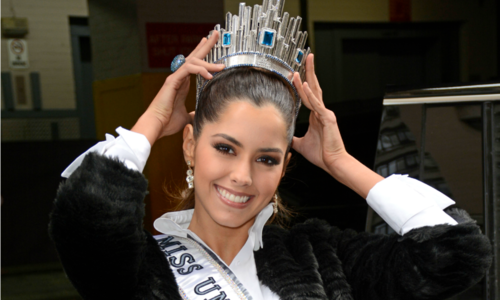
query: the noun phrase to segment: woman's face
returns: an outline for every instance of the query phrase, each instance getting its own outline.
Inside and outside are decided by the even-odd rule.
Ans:
[[[214,222],[221,226],[233,228],[237,228],[247,224],[252,224],[255,217],[272,199],[283,174],[284,166],[287,161],[285,155],[287,147],[286,126],[285,122],[279,111],[273,105],[267,105],[259,108],[245,101],[235,101],[230,103],[217,122],[205,124],[201,133],[193,148],[195,199],[195,214],[201,223]]]

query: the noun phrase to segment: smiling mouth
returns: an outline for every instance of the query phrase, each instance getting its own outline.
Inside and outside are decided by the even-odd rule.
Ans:
[[[233,194],[227,190],[217,185],[216,184],[216,188],[219,193],[226,199],[229,201],[236,203],[246,203],[251,197],[252,196],[237,195]]]

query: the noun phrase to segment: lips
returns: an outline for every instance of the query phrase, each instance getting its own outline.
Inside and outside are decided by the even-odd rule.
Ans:
[[[215,185],[216,188],[220,195],[223,199],[224,200],[237,204],[243,204],[247,202],[252,198],[252,196],[247,194],[234,192],[217,185]]]

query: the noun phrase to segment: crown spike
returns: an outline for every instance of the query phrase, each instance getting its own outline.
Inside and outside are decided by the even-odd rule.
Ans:
[[[240,4],[239,2],[239,10],[238,15],[240,20],[238,25],[238,29],[240,29],[244,23],[243,24],[244,15],[246,4],[245,2],[241,2]]]
[[[214,28],[214,30],[219,32],[219,38],[216,44],[217,45],[221,44],[220,43],[220,39],[221,41],[220,36],[221,26],[220,24],[216,24]]]
[[[255,4],[253,10],[253,15],[251,25],[251,30],[256,30],[257,28],[258,21],[261,11],[261,6],[257,4]]]
[[[277,34],[279,33],[278,30],[279,30],[279,26],[281,23],[277,17],[277,12],[278,11],[274,10],[272,11],[275,18],[272,19],[271,24],[270,23],[272,29],[276,30]]]
[[[235,52],[240,52],[242,51],[241,47],[242,43],[242,29],[238,29],[237,31],[236,38],[236,43]]]
[[[236,33],[239,28],[239,16],[237,15],[233,15],[232,25],[231,32],[232,30],[233,34],[237,34]]]
[[[268,8],[269,4],[269,0],[263,0],[262,9],[262,14],[266,14],[268,10],[269,6]]]
[[[286,62],[288,65],[292,65],[292,62],[293,56],[297,47],[296,41],[292,41],[289,48],[288,55]]]
[[[282,57],[282,53],[284,38],[282,36],[278,36],[275,49],[274,50],[274,56],[275,56],[281,59]]]
[[[291,39],[290,44],[291,42],[291,41],[295,40],[297,31],[298,31],[298,25],[300,25],[301,20],[302,19],[298,16],[294,21],[290,29],[290,37]]]
[[[246,6],[245,11],[245,20],[244,24],[245,28],[244,36],[248,35],[248,31],[249,32],[251,28],[252,8],[251,6]]]
[[[288,12],[285,12],[281,20],[281,25],[279,35],[284,36],[285,36],[287,27],[288,26],[289,14]]]
[[[296,24],[296,19],[292,17],[293,18],[290,18],[286,33],[284,37],[285,37],[285,44],[289,45],[291,40],[292,34],[292,30],[294,26],[295,22]]]
[[[297,40],[299,31],[300,29],[301,24],[302,20],[302,19],[299,15],[297,18],[297,24],[296,28],[295,35],[294,39]]]
[[[303,34],[300,30],[297,35],[296,41],[298,49],[299,48],[301,48],[300,46],[302,42],[303,36]]]
[[[232,33],[232,39],[233,39],[229,52],[231,54],[237,52],[236,47],[237,49],[237,32],[238,28],[237,24],[239,24],[239,18],[237,15],[233,15],[233,18],[231,23],[232,25],[231,31]]]
[[[210,49],[210,50],[208,54],[208,60],[206,60],[210,63],[214,62],[213,61],[213,49],[215,48]],[[208,39],[210,39],[211,35],[212,37],[213,31],[214,30],[211,30],[208,35],[207,38]]]
[[[277,7],[278,17],[284,16],[283,15],[284,8],[285,2],[285,0],[278,0]]]
[[[304,31],[303,34],[302,42],[298,45],[300,47],[298,48],[304,49],[305,47],[306,41],[307,43],[308,32],[306,31]]]
[[[276,37],[277,39],[282,35],[280,34],[282,25],[283,25],[282,22],[278,21],[274,21],[278,23],[275,23],[275,24],[277,28],[275,28],[277,37]]]
[[[255,30],[253,30],[250,32],[251,36],[251,44],[250,51],[257,51],[256,47],[257,45],[257,31]]]
[[[263,27],[269,28],[271,25],[272,17],[272,13],[271,15],[272,9],[271,11],[267,11],[265,18],[265,21]]]
[[[232,20],[232,16],[231,12],[227,12],[226,16],[225,25],[225,29],[228,31],[233,31],[231,30],[232,26],[231,24]]]

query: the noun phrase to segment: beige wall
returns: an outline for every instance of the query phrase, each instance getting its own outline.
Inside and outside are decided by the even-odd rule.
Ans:
[[[23,17],[28,18],[29,33],[25,38],[28,44],[28,49],[30,68],[21,70],[10,70],[9,65],[6,39],[2,37],[1,42],[1,72],[11,71],[13,82],[15,76],[25,76],[28,100],[28,105],[16,106],[16,109],[32,109],[30,90],[29,72],[40,72],[40,77],[42,104],[42,109],[76,109],[76,104],[71,49],[69,22],[69,16],[88,16],[86,0],[12,0],[1,2],[1,17]]]

